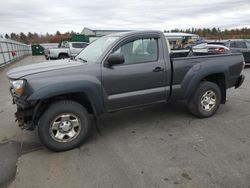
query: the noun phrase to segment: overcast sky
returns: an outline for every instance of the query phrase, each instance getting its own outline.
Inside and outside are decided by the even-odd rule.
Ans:
[[[72,31],[81,32],[84,27],[99,29],[150,29],[167,30],[176,28],[183,29],[194,27],[196,28],[213,27],[218,27],[222,29],[231,28],[250,27],[250,0],[187,0],[183,1],[173,0],[108,0],[87,0],[89,1],[66,0],[1,0],[0,7],[0,33],[22,32],[27,33],[28,31],[43,34],[47,32],[54,33],[58,30],[61,32]]]

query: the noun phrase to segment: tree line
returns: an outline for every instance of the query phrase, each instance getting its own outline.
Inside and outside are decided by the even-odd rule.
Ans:
[[[5,34],[2,38],[10,39],[27,44],[31,44],[48,43],[58,43],[62,41],[66,41],[70,40],[71,36],[79,33],[77,33],[73,31],[64,33],[60,33],[58,30],[55,34],[48,34],[50,33],[43,34],[39,34],[35,32],[34,33],[30,32],[29,32],[26,34],[22,32],[20,33],[15,33]]]
[[[200,36],[201,37],[208,39],[214,39],[218,40],[223,39],[250,39],[250,28],[245,27],[240,29],[228,29],[222,30],[219,28],[215,28],[199,28],[184,29],[186,30],[180,29],[165,30],[165,32],[180,32],[196,34]]]
[[[219,28],[214,28],[198,28],[184,29],[180,29],[164,30],[164,32],[181,32],[188,33],[197,34],[201,37],[208,39],[217,39],[215,40],[224,39],[250,39],[250,28],[245,27],[240,29],[228,29],[222,30]],[[70,38],[75,34],[80,34],[73,31],[64,33],[61,33],[58,31],[54,34],[45,33],[47,34],[41,34],[29,32],[26,34],[22,32],[20,33],[15,33],[5,34],[4,36],[0,36],[0,37],[10,39],[27,44],[51,43],[58,43],[62,41],[66,41],[71,39]]]

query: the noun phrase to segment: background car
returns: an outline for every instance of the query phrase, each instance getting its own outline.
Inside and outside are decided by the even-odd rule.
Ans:
[[[185,47],[185,49],[173,50],[171,50],[171,57],[175,58],[191,56],[202,56],[219,54],[230,53],[230,49],[225,46],[224,47],[224,43],[218,44],[220,43],[209,42],[205,42],[204,40],[204,42],[196,44],[192,44]]]
[[[195,55],[211,55],[218,54],[229,53],[230,51],[231,50],[227,47],[223,45],[223,43],[219,44],[221,43],[213,42],[209,42],[207,43],[203,43],[196,45],[192,47],[192,50]]]
[[[67,42],[59,48],[52,48],[46,51],[45,53],[45,57],[47,60],[50,59],[63,59],[73,57],[73,58],[86,47],[88,46],[88,43],[84,42]]]
[[[250,65],[250,40],[248,39],[232,39],[230,40],[229,40],[225,42],[224,41],[224,45],[228,47],[231,51],[232,52],[241,52],[243,54],[245,61],[246,64]]]

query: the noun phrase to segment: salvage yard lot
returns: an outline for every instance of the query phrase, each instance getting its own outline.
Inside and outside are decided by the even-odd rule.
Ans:
[[[85,144],[78,148],[70,151],[59,153],[51,152],[39,144],[36,132],[20,131],[14,120],[15,106],[11,104],[11,98],[8,90],[9,84],[5,74],[9,69],[17,66],[45,61],[43,57],[33,57],[29,56],[21,61],[0,70],[0,116],[1,120],[0,127],[0,177],[15,166],[17,159],[17,174],[9,187],[13,188],[46,187],[114,187],[122,188],[133,187],[211,187],[246,187],[250,186],[250,95],[250,67],[243,70],[246,77],[244,84],[237,90],[232,89],[228,90],[228,100],[226,105],[222,105],[216,115],[207,119],[197,119],[189,113],[184,104],[180,102],[173,104],[162,104],[140,109],[123,111],[102,116],[100,120],[99,131],[93,129],[92,134]],[[10,172],[10,177],[14,172]]]

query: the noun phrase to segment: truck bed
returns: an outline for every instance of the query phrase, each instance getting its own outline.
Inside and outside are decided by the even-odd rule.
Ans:
[[[181,90],[186,87],[192,82],[193,77],[197,76],[202,75],[202,76],[211,74],[211,71],[215,74],[221,70],[227,70],[227,75],[224,75],[231,79],[229,79],[226,85],[227,88],[234,86],[237,80],[237,78],[240,73],[242,68],[241,64],[244,60],[241,53],[233,53],[229,54],[216,55],[202,56],[195,56],[175,58],[171,58],[172,68],[173,71],[172,76],[172,97],[179,98],[182,93],[185,98],[185,94]],[[213,70],[210,70],[212,66]],[[216,69],[213,67],[218,67]],[[185,80],[185,84],[184,81],[182,81]]]

